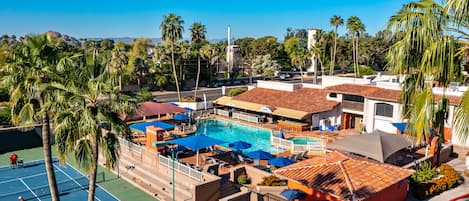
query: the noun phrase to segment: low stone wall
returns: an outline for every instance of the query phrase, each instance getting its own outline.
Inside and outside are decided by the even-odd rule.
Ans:
[[[218,200],[221,201],[251,201],[251,192],[246,190],[239,192],[229,196],[225,197],[221,199]]]

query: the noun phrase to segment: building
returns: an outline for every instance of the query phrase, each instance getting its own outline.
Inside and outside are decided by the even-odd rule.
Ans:
[[[226,52],[227,74],[229,78],[230,74],[231,73],[238,70],[240,63],[239,65],[240,51],[240,47],[237,45],[235,45],[231,44],[231,28],[232,27],[228,26],[228,45],[226,49]]]
[[[356,201],[360,200],[371,201],[406,201],[409,185],[408,177],[412,175],[414,171],[409,169],[405,169],[387,164],[365,159],[359,157],[349,156],[339,152],[334,152],[328,154],[322,159],[315,158],[306,160],[274,171],[274,174],[288,178],[288,185],[289,189],[298,189],[308,194],[304,201],[329,200],[333,201],[344,200],[352,200]]]
[[[308,41],[307,46],[308,50],[311,50],[312,46],[313,47],[319,42],[316,36],[317,32],[321,30],[314,28],[313,28],[309,30],[308,31]],[[311,65],[308,69],[307,67],[307,72],[313,72],[315,75],[317,72],[317,68],[318,62],[317,55],[313,54],[311,57]]]

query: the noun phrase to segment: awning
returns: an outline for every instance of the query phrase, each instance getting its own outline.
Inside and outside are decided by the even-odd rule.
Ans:
[[[231,97],[225,96],[223,96],[214,101],[215,105],[216,104],[242,109],[257,112],[270,113],[276,115],[299,120],[303,119],[308,115],[312,113],[307,112],[289,109],[285,108],[268,106],[260,104],[252,103],[244,101],[235,100]],[[269,111],[266,110],[268,109]]]
[[[153,126],[161,128],[165,130],[167,130],[174,129],[174,125],[172,124],[167,123],[159,121],[151,121],[149,122],[144,122],[133,124],[132,123],[129,127],[133,130],[135,130],[146,133],[146,127],[149,126]]]

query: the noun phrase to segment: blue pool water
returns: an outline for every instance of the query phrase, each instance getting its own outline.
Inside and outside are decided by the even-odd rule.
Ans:
[[[251,148],[243,150],[245,153],[259,149],[272,153],[282,151],[282,149],[270,146],[270,132],[269,130],[257,128],[228,121],[216,119],[209,119],[205,120],[199,120],[197,127],[197,134],[204,134],[211,137],[228,142],[220,145],[229,148],[228,144],[237,141],[241,140],[249,143],[253,146]],[[230,126],[226,127],[228,123]]]
[[[313,138],[303,137],[292,137],[294,138],[289,138],[287,139],[293,141],[294,144],[304,145],[308,144],[308,142],[316,143],[320,143],[322,141]]]

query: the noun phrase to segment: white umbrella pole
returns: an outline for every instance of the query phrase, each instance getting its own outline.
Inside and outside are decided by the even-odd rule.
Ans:
[[[196,158],[197,156],[196,161],[196,166],[199,166],[199,151],[196,152]]]

